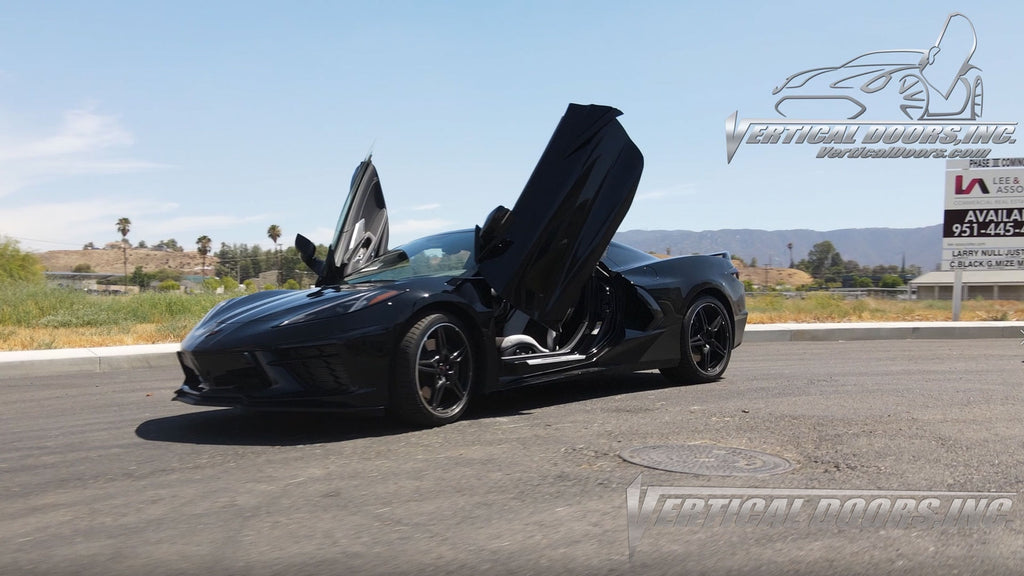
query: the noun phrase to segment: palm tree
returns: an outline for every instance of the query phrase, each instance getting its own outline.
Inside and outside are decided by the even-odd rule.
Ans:
[[[198,253],[202,256],[202,274],[205,281],[206,269],[206,258],[210,251],[212,240],[207,235],[199,236],[196,241]]]
[[[127,292],[128,281],[127,268],[127,248],[129,244],[127,238],[131,225],[130,219],[126,217],[122,217],[117,220],[116,225],[116,229],[122,236],[122,246],[124,270],[124,282],[125,292]]]
[[[277,241],[282,235],[282,230],[278,225],[274,224],[267,228],[267,236],[271,239],[274,244],[277,255],[278,284],[281,284],[282,275],[281,268],[281,255],[279,246]]]

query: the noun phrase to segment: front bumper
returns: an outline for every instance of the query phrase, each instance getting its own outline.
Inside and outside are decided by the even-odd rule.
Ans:
[[[375,334],[362,333],[359,337],[339,342],[296,347],[241,351],[214,351],[183,348],[177,355],[184,374],[184,383],[177,391],[174,399],[194,405],[306,410],[355,411],[381,408],[386,405],[391,372],[389,331],[383,330]]]

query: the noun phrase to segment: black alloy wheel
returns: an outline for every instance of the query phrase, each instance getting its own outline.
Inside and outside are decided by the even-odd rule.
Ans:
[[[732,323],[726,310],[719,300],[710,296],[703,296],[695,301],[687,311],[683,323],[683,339],[679,366],[661,369],[662,374],[674,382],[687,384],[712,382],[721,378],[725,371],[731,358],[732,344]]]
[[[475,372],[473,346],[465,330],[459,321],[444,314],[432,314],[422,318],[409,330],[400,344],[396,361],[396,372],[392,390],[391,407],[397,416],[412,424],[427,426],[438,426],[456,421],[465,411],[469,404]]]

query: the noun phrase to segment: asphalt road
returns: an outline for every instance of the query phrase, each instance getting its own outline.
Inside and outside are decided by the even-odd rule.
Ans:
[[[434,430],[409,430],[381,418],[347,419],[326,415],[249,415],[223,409],[200,409],[169,401],[180,377],[174,369],[158,369],[25,378],[0,375],[4,417],[0,421],[0,574],[44,575],[195,574],[871,574],[1007,574],[1024,572],[1024,391],[1024,349],[1013,339],[992,340],[747,343],[738,350],[725,380],[711,385],[671,387],[655,373],[582,381],[506,393],[484,400],[465,421]],[[874,527],[820,524],[776,526],[649,526],[628,556],[626,489],[642,471],[642,486],[749,488],[753,489],[1012,492],[1012,510],[994,525]],[[793,461],[792,471],[768,476],[700,476],[656,471],[622,461],[617,453],[633,446],[705,443],[759,450]]]

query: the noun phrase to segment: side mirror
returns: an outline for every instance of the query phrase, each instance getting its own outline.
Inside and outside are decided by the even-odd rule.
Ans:
[[[323,276],[325,266],[325,262],[315,257],[316,247],[314,243],[301,234],[297,234],[295,240],[295,246],[302,260],[313,272],[317,274],[318,278]]]
[[[510,210],[503,206],[498,206],[488,215],[482,227],[476,227],[474,242],[474,249],[476,261],[481,262],[489,258],[499,256],[508,249],[509,244],[504,235],[510,222]]]

